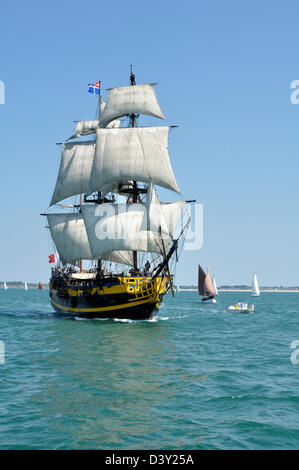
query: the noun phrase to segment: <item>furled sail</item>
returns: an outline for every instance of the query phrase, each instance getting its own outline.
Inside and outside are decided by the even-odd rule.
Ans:
[[[106,194],[110,192],[114,193],[118,193],[121,194],[121,191],[125,188],[131,188],[132,186],[132,182],[128,181],[125,182],[123,181],[119,183],[103,185],[101,188],[102,197],[103,196],[108,195]]]
[[[120,125],[121,121],[119,120],[114,120],[112,121],[108,124],[107,124],[106,128],[118,128]]]
[[[98,120],[95,120],[91,121],[77,121],[76,123],[76,127],[75,134],[76,132],[76,137],[80,137],[82,135],[86,135],[91,133],[95,133],[96,130],[99,126],[99,122]]]
[[[88,188],[95,150],[95,141],[81,141],[83,142],[65,143],[62,144],[62,151],[60,168],[56,184],[50,205],[52,205],[62,200],[74,195],[86,192]]]
[[[75,131],[77,139],[81,136],[88,135],[96,132],[96,129],[100,128],[99,121],[100,120],[96,120],[92,121],[77,121],[76,124],[76,129]],[[113,120],[104,127],[109,128],[118,128],[120,125],[121,120]]]
[[[174,176],[169,157],[168,148],[168,141],[169,127],[161,127],[128,128],[110,129],[97,129],[96,148],[88,193],[90,194],[106,184],[116,183],[128,180],[141,181],[155,184],[174,191],[180,192]]]
[[[210,276],[209,272],[206,274],[204,270],[202,269],[200,265],[198,265],[198,290],[200,295],[205,296],[214,295],[215,293]]]
[[[70,263],[72,264],[81,259],[90,260],[94,259],[89,243],[82,214],[78,213],[58,213],[56,214],[49,214],[47,215],[50,231],[62,264]],[[126,252],[110,252],[104,253],[98,258],[105,260],[128,265],[133,265],[133,260],[132,253],[124,251]]]
[[[116,128],[119,127],[121,121],[119,120],[112,121],[108,124],[104,126],[102,124],[100,127],[100,122],[98,118],[97,120],[83,121],[77,121],[76,124],[76,128],[75,132],[77,138],[81,136],[82,135],[87,135],[91,133],[95,133],[97,128],[102,127]],[[106,104],[104,101],[101,101],[100,106],[100,115],[102,114],[105,108]]]
[[[145,84],[143,85],[139,85],[120,87],[110,89],[106,104],[101,114],[100,121],[100,126],[105,127],[110,122],[120,117],[128,115],[132,113],[137,114],[144,114],[164,119],[164,116],[159,105],[154,89],[154,84]]]

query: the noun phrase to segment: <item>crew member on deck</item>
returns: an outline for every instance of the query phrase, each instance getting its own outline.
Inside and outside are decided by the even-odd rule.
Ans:
[[[145,274],[148,274],[150,269],[150,264],[148,260],[147,261],[145,265]]]

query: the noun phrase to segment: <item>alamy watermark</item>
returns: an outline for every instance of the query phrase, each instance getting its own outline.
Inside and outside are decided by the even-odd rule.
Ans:
[[[201,249],[203,244],[203,204],[197,203],[195,204],[188,204],[185,209],[185,211],[180,220],[180,227],[182,230],[189,219],[190,222],[188,228],[186,232],[185,239],[184,249],[192,251]]]
[[[183,203],[179,201],[174,203],[151,204],[149,209],[144,205],[139,203],[125,204],[112,204],[106,203],[99,205],[94,208],[87,208],[86,219],[88,224],[89,215],[92,216],[90,220],[94,219],[94,232],[96,239],[101,240],[103,248],[107,245],[107,252],[114,248],[113,241],[118,240],[115,244],[115,249],[122,249],[126,250],[134,244],[136,250],[148,251],[144,249],[151,244],[154,250],[162,244],[162,240],[167,245],[172,238],[176,238],[182,235],[185,241],[184,246],[185,250],[199,250],[203,244],[203,205],[198,203],[196,204],[187,204],[181,214]],[[123,240],[123,248],[119,247],[119,240]]]
[[[291,349],[294,349],[290,357],[291,362],[295,365],[299,364],[299,340],[293,340],[290,346]]]
[[[5,345],[3,341],[0,341],[0,364],[5,364]]]
[[[5,86],[4,82],[0,80],[0,104],[5,104]]]
[[[299,80],[293,80],[291,83],[290,88],[295,90],[291,93],[290,97],[290,100],[292,104],[298,104],[299,102]]]

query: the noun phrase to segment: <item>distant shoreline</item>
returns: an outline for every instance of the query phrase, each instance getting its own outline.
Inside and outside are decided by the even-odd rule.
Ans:
[[[263,293],[271,292],[272,293],[299,293],[299,288],[297,289],[279,288],[269,288],[265,289],[260,289],[260,292]],[[218,292],[251,292],[250,288],[246,289],[230,288],[218,288]],[[7,284],[7,289],[23,289],[24,291],[24,285],[11,285]],[[179,287],[180,292],[181,291],[190,292],[196,292],[199,290],[196,288],[187,288]],[[38,284],[34,285],[28,285],[28,290],[40,290],[42,289],[38,289]],[[49,289],[49,285],[47,284],[43,284],[43,289]],[[2,287],[4,286],[0,286],[0,290],[5,288]]]
[[[299,289],[272,289],[268,288],[270,289],[264,289],[266,290],[260,289],[261,294],[262,293],[266,293],[268,292],[275,293],[299,293]],[[226,288],[228,289],[218,289],[218,292],[251,292],[251,289],[233,289]],[[180,291],[188,291],[197,292],[197,289],[193,288],[180,288]]]
[[[292,293],[298,292],[299,294],[299,289],[272,289],[268,288],[270,289],[260,289],[261,294],[262,293],[273,292],[273,293],[278,292],[285,293],[290,292],[294,292]],[[224,291],[231,292],[251,292],[251,289],[218,289],[219,292],[226,292]]]
[[[30,286],[29,284],[27,287],[28,290],[38,290],[48,289],[49,287],[50,286],[46,285],[44,283],[42,289],[39,289],[38,286],[39,285]],[[24,288],[24,284],[23,286],[17,285],[7,285],[7,289],[18,289],[25,290]],[[0,290],[3,289],[4,291],[4,287],[2,286],[0,286]]]

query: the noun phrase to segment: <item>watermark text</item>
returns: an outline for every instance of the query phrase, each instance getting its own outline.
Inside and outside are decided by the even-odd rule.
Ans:
[[[291,362],[295,365],[299,364],[299,340],[293,340],[290,346],[291,349],[294,349],[290,357]]]
[[[3,341],[0,341],[0,364],[5,364],[5,345]]]
[[[299,80],[293,80],[291,83],[290,88],[295,90],[291,93],[290,98],[292,104],[298,104],[299,102]]]
[[[84,217],[87,221],[89,227],[93,227],[95,238],[102,241],[102,248],[108,251],[121,249],[125,250],[132,249],[144,251],[156,251],[157,247],[162,250],[163,244],[167,247],[171,240],[183,235],[185,242],[185,250],[199,250],[203,244],[203,204],[185,204],[182,200],[177,202],[151,204],[149,208],[140,203],[124,204],[126,203],[116,204],[105,203],[92,208],[87,208],[85,214],[83,209]]]

